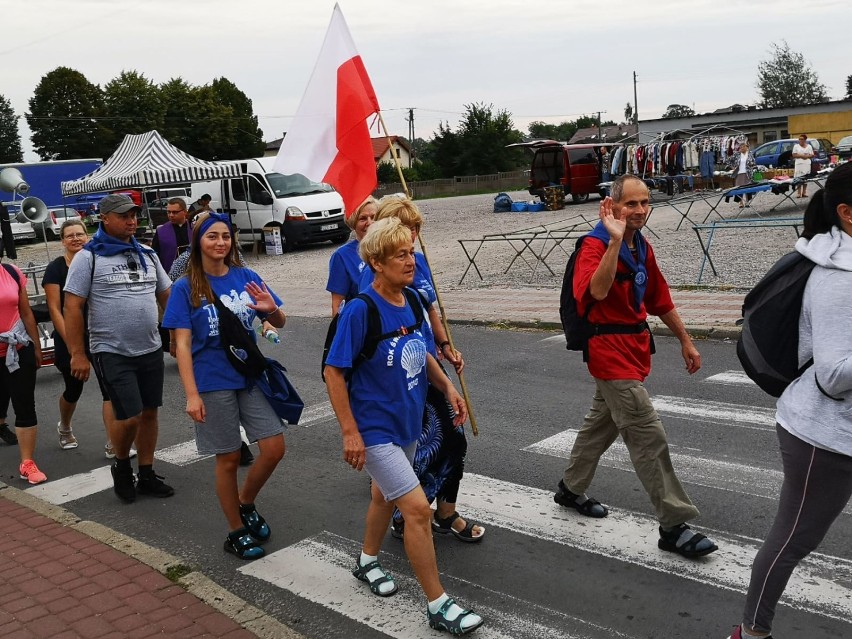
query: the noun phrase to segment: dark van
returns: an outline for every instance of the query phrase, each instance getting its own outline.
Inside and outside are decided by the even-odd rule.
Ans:
[[[529,182],[529,193],[543,198],[545,186],[562,185],[565,192],[566,200],[569,194],[574,202],[585,202],[591,193],[600,194],[598,186],[601,181],[601,169],[599,159],[599,148],[604,145],[611,150],[614,145],[604,144],[567,144],[549,140],[521,144],[516,146],[523,146],[533,151]]]

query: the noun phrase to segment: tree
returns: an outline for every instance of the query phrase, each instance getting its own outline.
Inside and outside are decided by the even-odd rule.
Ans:
[[[123,71],[120,75],[106,84],[103,90],[104,108],[107,123],[112,132],[111,143],[113,148],[117,147],[127,134],[138,134],[153,130],[161,130],[165,111],[159,87],[136,71]]]
[[[220,95],[211,86],[193,87],[180,78],[174,78],[160,86],[161,96],[165,109],[161,133],[171,143],[180,149],[199,158],[209,160],[227,158],[233,159],[230,153],[234,145],[233,108],[221,104]]]
[[[792,51],[786,41],[782,40],[782,44],[772,43],[772,59],[761,61],[758,66],[758,76],[757,85],[761,98],[760,105],[765,108],[790,107],[819,103],[828,100],[827,89],[819,80],[817,73],[812,69],[801,53]]]
[[[851,75],[847,77],[846,84],[846,99],[852,99],[852,75]]]
[[[399,182],[399,175],[393,162],[384,161],[379,163],[377,166],[377,179],[379,183],[383,184]]]
[[[690,117],[695,115],[695,111],[689,106],[678,104],[670,104],[662,116],[662,119],[670,119],[675,118]]]
[[[215,79],[210,86],[218,96],[221,105],[232,109],[233,114],[228,126],[232,129],[233,143],[229,148],[219,149],[215,159],[236,159],[257,157],[262,155],[265,149],[265,144],[263,140],[263,132],[258,125],[258,117],[254,114],[252,100],[225,77]]]
[[[103,157],[108,154],[110,131],[98,120],[103,112],[103,96],[100,88],[88,81],[82,73],[67,67],[59,67],[43,76],[29,101],[30,113],[24,114],[32,134],[31,138],[34,149],[43,160],[72,159],[88,157]]]
[[[567,121],[559,124],[549,124],[539,121],[534,121],[529,124],[528,129],[530,137],[534,139],[550,139],[560,141],[566,141],[570,139],[577,130],[576,123]]]
[[[18,121],[10,102],[5,96],[0,95],[0,164],[9,163],[18,163],[23,161],[23,157],[20,136],[18,130]]]
[[[428,146],[423,152],[421,159],[425,162],[431,162],[440,168],[440,177],[451,177],[464,174],[460,161],[461,140],[447,123],[439,122],[438,131],[434,135]]]
[[[629,124],[634,122],[634,112],[633,105],[627,101],[624,111],[625,123]]]
[[[522,134],[514,128],[510,113],[504,110],[494,110],[494,106],[481,103],[465,104],[465,113],[458,127],[458,135],[460,143],[460,154],[459,161],[462,175],[479,175],[514,170],[523,164],[523,152],[516,148],[506,148],[509,144],[521,142],[523,138]]]

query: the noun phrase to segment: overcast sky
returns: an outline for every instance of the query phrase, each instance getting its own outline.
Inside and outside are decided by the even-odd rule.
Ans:
[[[803,53],[835,100],[844,97],[846,77],[852,74],[849,37],[852,32],[850,0],[775,0],[771,2],[720,0],[523,0],[340,0],[341,8],[375,87],[390,133],[407,136],[407,108],[414,107],[415,135],[429,139],[441,120],[455,126],[465,104],[482,101],[511,112],[516,127],[525,132],[530,121],[559,122],[602,110],[604,119],[623,121],[625,103],[633,101],[633,71],[638,74],[639,119],[659,118],[669,103],[687,104],[700,113],[737,103],[756,103],[757,63],[770,57],[770,44],[786,39],[792,49]],[[178,76],[193,84],[204,84],[225,75],[251,98],[267,141],[286,131],[309,78],[331,16],[333,0],[0,0],[3,34],[0,44],[0,90],[20,116],[28,110],[28,100],[41,77],[58,66],[72,67],[101,87],[124,70],[136,70],[157,84]],[[37,161],[22,117],[21,133],[27,161]]]

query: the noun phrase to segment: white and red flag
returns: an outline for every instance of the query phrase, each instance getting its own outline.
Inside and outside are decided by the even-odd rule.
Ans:
[[[380,110],[377,98],[361,58],[358,54],[340,8],[336,4],[316,65],[296,114],[283,141],[273,168],[281,174],[300,173],[313,180],[332,184],[344,200],[347,218],[377,187],[376,166],[368,127],[367,118]]]

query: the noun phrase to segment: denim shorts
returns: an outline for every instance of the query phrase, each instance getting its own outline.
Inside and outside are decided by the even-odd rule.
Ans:
[[[262,392],[256,387],[251,390],[229,390],[202,392],[200,395],[205,407],[205,423],[195,422],[196,443],[199,454],[206,455],[226,454],[239,450],[241,446],[240,425],[242,425],[250,442],[254,442],[278,435],[284,432],[284,424],[271,407]]]
[[[162,405],[164,374],[163,352],[160,348],[152,353],[131,357],[108,352],[94,353],[92,357],[92,365],[99,369],[99,377],[111,400],[116,420],[120,421],[132,418],[140,414],[143,409],[157,408]]]
[[[366,455],[365,468],[376,484],[388,503],[414,490],[420,483],[413,469],[413,462],[417,445],[416,441],[405,447],[390,443],[366,447]]]

